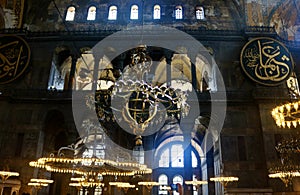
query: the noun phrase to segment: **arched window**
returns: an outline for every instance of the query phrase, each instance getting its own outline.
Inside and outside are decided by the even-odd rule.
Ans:
[[[160,155],[158,165],[159,163],[159,167],[169,167],[171,161],[171,167],[184,167],[184,152],[183,145],[181,144],[173,144],[175,145],[171,145],[171,147],[164,148]],[[196,157],[195,154],[194,157]],[[196,160],[197,162],[197,158]],[[195,161],[194,164],[195,165]],[[196,165],[197,163],[196,161]]]
[[[169,149],[168,148],[164,150],[161,155],[159,161],[159,167],[169,167],[170,158],[169,155],[170,157],[169,153]]]
[[[74,6],[70,6],[67,10],[67,11],[65,19],[67,21],[74,21],[75,15],[75,7]]]
[[[117,18],[117,6],[110,6],[109,9],[108,20],[116,20]]]
[[[182,6],[178,5],[177,7],[176,5],[175,12],[175,19],[182,19],[183,17],[183,13]]]
[[[96,7],[94,6],[90,6],[92,7],[89,7],[88,11],[87,20],[95,20],[96,18]]]
[[[196,12],[195,15],[196,13],[196,18],[197,20],[201,20],[205,19],[204,10],[205,9],[201,6],[197,6],[196,8]]]
[[[159,193],[157,194],[168,194],[168,193],[167,189],[164,189],[164,186],[168,186],[168,179],[167,175],[163,174],[158,177],[158,182],[160,186],[159,187]]]
[[[153,19],[160,19],[161,15],[161,10],[160,5],[155,5],[153,11]]]
[[[171,150],[171,166],[174,167],[184,167],[184,154],[183,145],[179,144],[175,144],[177,145],[172,145]]]
[[[192,150],[191,154],[192,160],[192,167],[195,168],[198,166],[198,161],[196,156],[194,152]]]
[[[131,6],[130,19],[135,20],[139,19],[138,18],[138,6],[137,5],[133,5]]]
[[[182,186],[183,184],[183,177],[181,175],[177,175],[173,177],[173,184],[176,184],[174,185],[179,184]],[[181,193],[174,191],[173,192],[174,195],[178,195]]]
[[[55,49],[53,57],[48,81],[48,90],[64,90],[68,89],[69,74],[71,69],[72,57],[71,59],[70,49],[64,46],[60,46]]]

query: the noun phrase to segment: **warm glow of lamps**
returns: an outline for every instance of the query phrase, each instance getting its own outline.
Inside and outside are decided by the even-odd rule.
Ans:
[[[292,127],[296,128],[300,123],[300,112],[299,107],[300,101],[295,101],[297,102],[292,102],[277,106],[271,111],[271,114],[276,123],[277,126],[280,127],[284,128],[286,127],[290,128]]]
[[[133,162],[118,162],[111,160],[99,158],[72,158],[50,157],[39,158],[37,161],[31,161],[29,164],[30,166],[38,168],[43,168],[51,172],[76,174],[81,175],[86,175],[87,171],[82,171],[82,169],[78,169],[78,167],[85,167],[89,168],[93,167],[95,171],[90,171],[89,174],[96,175],[101,175],[106,176],[104,175],[119,176],[132,176],[137,175],[148,174],[152,173],[152,169],[148,168],[147,165]],[[103,165],[109,165],[109,166],[118,168],[118,170],[111,170]]]
[[[190,185],[196,186],[199,185],[203,185],[209,183],[206,181],[185,181],[185,184]]]
[[[48,183],[53,183],[53,180],[43,179],[36,179],[32,178],[34,179],[30,179],[30,182],[41,183],[43,183],[48,184],[46,183],[50,184]]]
[[[17,172],[4,171],[0,171],[0,176],[2,180],[3,181],[7,180],[10,176],[19,176],[19,173]]]
[[[210,178],[210,181],[219,182],[222,184],[224,188],[226,188],[228,183],[231,182],[235,182],[239,180],[239,178],[237,177],[229,176],[225,177],[227,176],[220,176],[216,177]]]
[[[160,184],[158,182],[148,181],[140,181],[142,182],[138,182],[138,185],[146,186],[149,190],[150,189],[154,186],[158,186]]]
[[[269,177],[272,178],[277,178],[281,179],[283,183],[284,183],[287,188],[289,184],[291,184],[293,176],[294,177],[298,177],[300,176],[300,172],[298,171],[287,171],[285,172],[280,172],[269,174]]]
[[[53,180],[44,179],[40,179],[33,178],[29,180],[31,181],[26,185],[34,187],[38,190],[43,187],[47,187],[50,183],[53,183]]]

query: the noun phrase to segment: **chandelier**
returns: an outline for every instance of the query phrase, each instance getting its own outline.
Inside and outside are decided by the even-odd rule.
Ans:
[[[282,154],[285,153],[299,153],[300,155],[300,140],[297,138],[292,138],[287,140],[287,139],[282,141],[278,143],[276,147],[275,147],[278,152]]]
[[[288,185],[292,184],[292,179],[295,177],[299,177],[300,175],[300,168],[299,161],[300,155],[299,157],[300,151],[300,140],[297,138],[292,138],[290,139],[286,139],[278,143],[276,147],[275,148],[280,154],[281,161],[278,165],[273,165],[269,170],[269,177],[272,178],[278,178],[282,180],[286,187],[288,187]]]
[[[166,117],[171,116],[178,119],[187,116],[190,108],[186,101],[187,99],[187,92],[179,88],[172,87],[171,84],[154,83],[150,78],[150,74],[152,63],[153,63],[151,58],[147,53],[147,46],[142,45],[132,50],[130,58],[131,60],[130,64],[126,66],[121,76],[117,79],[113,77],[113,70],[110,68],[104,69],[100,75],[98,86],[95,96],[96,108],[97,115],[100,121],[105,122],[126,122],[133,134],[139,136],[144,134],[148,127],[152,126],[164,121]]]
[[[83,122],[82,126],[86,131],[85,136],[75,143],[65,147],[60,148],[56,154],[52,153],[49,157],[42,157],[29,163],[30,166],[43,169],[50,172],[71,174],[78,177],[71,178],[71,183],[68,185],[80,188],[94,188],[101,187],[104,185],[103,181],[105,177],[109,179],[115,178],[113,180],[119,179],[124,180],[134,177],[139,177],[143,175],[152,173],[152,169],[147,167],[147,165],[137,162],[133,159],[122,159],[117,157],[120,155],[114,147],[114,155],[110,150],[108,151],[103,130],[89,119],[84,121]]]
[[[159,186],[159,183],[158,182],[150,181],[140,181],[139,183],[138,181],[138,185],[145,186],[147,186],[145,187],[149,190],[152,189],[153,186]]]
[[[131,184],[127,182],[109,182],[109,185],[113,186],[117,186],[116,187],[124,190],[125,192],[126,194],[128,190],[128,189],[133,188],[135,188],[135,185]]]
[[[69,186],[80,188],[86,188],[103,187],[104,185],[104,183],[102,183],[103,178],[99,177],[98,178],[97,180],[90,178],[91,179],[87,179],[83,177],[78,178],[74,178],[72,177],[71,179],[72,183],[69,183]]]
[[[51,172],[64,173],[76,174],[80,175],[101,176],[109,175],[114,176],[130,176],[148,174],[152,173],[152,170],[145,165],[137,163],[131,162],[118,162],[110,160],[95,158],[76,158],[54,157],[44,157],[39,159],[36,161],[31,161],[29,164],[30,166],[38,168],[43,168],[47,171]]]
[[[208,182],[206,181],[202,181],[195,180],[191,181],[185,181],[185,184],[190,185],[197,185],[195,186],[200,185],[208,184]]]
[[[300,123],[300,111],[299,109],[300,101],[296,101],[298,102],[291,102],[283,105],[277,106],[271,111],[272,116],[276,122],[276,125],[279,127],[284,127],[282,128],[288,127],[289,129],[292,125],[295,129]]]
[[[29,180],[31,181],[26,185],[34,187],[38,189],[40,189],[42,187],[46,187],[50,184],[54,182],[53,180],[43,179],[38,179],[33,178]]]
[[[6,181],[9,177],[14,176],[19,176],[19,173],[18,172],[4,171],[0,171],[0,175],[2,182]]]
[[[210,178],[210,181],[219,182],[223,185],[224,188],[226,188],[228,184],[228,183],[232,182],[236,182],[240,179],[238,177],[228,176],[216,176],[218,177],[214,177]]]
[[[285,185],[286,188],[287,186],[292,184],[292,179],[295,177],[299,177],[300,175],[300,166],[296,165],[284,165],[282,164],[278,166],[275,166],[269,169],[269,173],[271,174],[267,175],[271,178],[279,178]]]
[[[185,184],[188,185],[192,185],[196,187],[199,187],[200,185],[204,185],[208,184],[208,181],[204,181],[200,180],[201,181],[195,180],[191,180],[193,181],[185,181]]]
[[[296,128],[300,123],[300,108],[299,110],[300,104],[299,95],[300,95],[298,83],[295,73],[293,73],[291,77],[286,81],[290,97],[293,101],[287,103],[282,105],[276,106],[276,107],[272,109],[271,114],[276,123],[277,126],[280,127],[284,128],[286,127],[290,128],[292,127]]]

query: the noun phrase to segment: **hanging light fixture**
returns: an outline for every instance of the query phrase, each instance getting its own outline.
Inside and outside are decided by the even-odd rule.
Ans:
[[[290,128],[292,127],[296,128],[300,123],[300,108],[299,110],[300,101],[295,101],[297,102],[292,102],[278,106],[277,106],[272,110],[271,114],[275,121],[277,126],[285,128],[286,127]]]
[[[271,114],[276,123],[277,126],[280,127],[284,128],[286,127],[290,128],[292,127],[296,128],[300,123],[300,101],[299,99],[300,95],[298,82],[295,74],[294,71],[292,75],[286,82],[291,100],[290,102],[277,106],[276,107],[272,109]]]
[[[0,175],[2,182],[6,181],[9,177],[14,176],[19,176],[19,173],[18,172],[4,171],[0,171]]]
[[[300,142],[299,138],[295,138],[287,139],[282,140],[284,141],[279,142],[275,148],[280,154],[280,158],[281,160],[279,163],[275,164],[270,168],[269,169],[269,177],[272,178],[278,178],[282,180],[282,181],[285,185],[287,187],[292,184],[292,181],[294,177],[299,177],[300,175],[299,155],[300,153]]]
[[[37,189],[38,190],[42,188],[42,187],[46,187],[50,184],[54,182],[53,180],[45,179],[32,178],[31,180],[30,178],[30,182],[26,185],[31,186]]]
[[[138,176],[152,173],[152,169],[147,167],[147,165],[138,162],[133,159],[125,159],[123,160],[110,158],[114,155],[108,154],[105,156],[106,151],[105,144],[105,138],[103,130],[98,126],[94,126],[92,120],[85,120],[82,125],[86,130],[87,134],[77,142],[66,147],[63,147],[58,150],[57,154],[52,153],[49,157],[42,157],[29,163],[30,166],[43,169],[50,172],[70,174],[76,176],[80,175],[80,178],[73,178],[72,182],[76,181],[76,184],[72,183],[69,185],[79,185],[82,187],[100,187],[103,185],[102,181],[104,177],[115,176],[113,177],[120,178]]]
[[[228,183],[232,182],[236,182],[240,179],[238,177],[230,176],[218,176],[210,178],[210,181],[219,182],[223,185],[224,188],[226,188],[228,184]]]
[[[187,92],[179,88],[175,88],[167,85],[150,83],[148,76],[152,65],[152,59],[147,53],[147,48],[145,45],[141,45],[133,50],[131,54],[131,62],[125,69],[123,74],[108,88],[99,86],[95,96],[96,106],[96,110],[99,120],[105,122],[125,121],[135,135],[139,136],[143,134],[149,126],[154,125],[165,120],[165,117],[170,116],[176,117],[178,119],[187,116],[190,108],[187,102]],[[101,76],[98,83],[104,83],[103,79],[109,81],[115,80],[112,78],[108,79]],[[102,70],[109,75],[112,70]]]

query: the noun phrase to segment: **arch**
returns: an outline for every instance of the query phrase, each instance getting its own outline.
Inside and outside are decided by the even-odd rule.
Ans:
[[[81,55],[77,60],[76,64],[75,79],[75,86],[76,90],[91,90],[92,88],[93,72],[95,65],[94,59],[95,60],[90,48],[86,47],[82,54]],[[106,89],[110,87],[116,79],[114,75],[115,75],[115,70],[114,72],[110,69],[113,69],[113,65],[109,58],[109,54],[107,54],[102,57],[99,61],[99,66],[104,68],[99,69],[98,75],[99,79],[97,82],[97,88]],[[106,50],[113,49],[111,48],[110,48]],[[104,80],[106,79],[111,79],[109,80]]]
[[[48,82],[48,90],[63,90],[68,88],[67,84],[68,84],[69,77],[69,73],[71,69],[72,60],[71,55],[70,49],[66,46],[57,46],[59,47],[55,48],[50,70]]]
[[[153,19],[156,19],[154,20],[159,19],[161,18],[161,9],[160,5],[157,4],[153,6]]]
[[[108,14],[108,20],[117,20],[117,17],[118,7],[114,5],[112,5],[109,7]]]
[[[199,53],[196,58],[195,63],[195,73],[192,73],[192,65],[191,61],[189,57],[186,53],[177,53],[172,56],[171,62],[171,80],[180,80],[185,81],[193,83],[192,74],[196,74],[196,86],[194,86],[197,90],[201,92],[208,91],[215,91],[217,90],[215,85],[216,81],[211,65],[209,63],[209,56],[205,56]],[[157,85],[161,85],[167,81],[166,74],[168,64],[165,57],[161,59],[156,68],[154,76],[153,83]],[[186,82],[186,87],[189,88],[187,84]]]
[[[67,9],[65,19],[67,21],[74,21],[75,17],[76,10],[75,6],[69,6]]]
[[[90,6],[88,9],[87,20],[92,21],[94,21],[96,18],[96,14],[97,8],[94,6]]]
[[[137,20],[139,17],[139,9],[138,5],[135,4],[131,6],[130,13],[130,19],[133,20]]]
[[[177,190],[173,192],[174,195],[178,195],[182,194],[182,190],[181,187],[183,184],[183,179],[182,175],[175,175],[172,180],[174,186],[175,184],[177,189]]]
[[[196,65],[196,75],[197,79],[199,82],[197,88],[200,92],[207,91],[216,91],[216,86],[214,85],[216,78],[214,77],[212,68],[210,65],[209,60],[211,59],[206,59],[208,58],[200,54],[198,54],[196,58],[195,67]]]
[[[206,157],[200,144],[201,142],[194,131],[195,130],[191,130],[191,140],[189,141],[185,139],[186,137],[180,129],[180,126],[177,126],[173,120],[174,124],[170,126],[166,127],[166,125],[159,131],[154,143],[156,147],[153,158],[157,159],[156,164],[153,164],[154,167],[158,167],[153,170],[154,178],[158,178],[159,175],[164,174],[168,176],[170,184],[168,185],[172,184],[172,179],[176,176],[180,175],[185,178],[183,180],[188,180],[193,177],[200,178],[204,177],[202,171],[207,171],[206,166],[207,166]],[[186,170],[191,170],[191,175],[184,174]],[[176,183],[180,183],[181,184],[176,186],[178,187],[182,186],[183,182],[181,183],[179,182],[173,183],[174,188]],[[196,188],[193,194],[196,194],[197,190]],[[162,189],[157,192],[161,193]],[[191,158],[191,161],[186,159]],[[176,195],[175,191],[172,192]],[[190,154],[186,153],[190,151]],[[187,160],[187,163],[183,162]]]
[[[47,138],[47,139],[44,140],[44,151],[49,152],[57,151],[59,148],[67,144],[66,141],[67,135],[66,137],[65,122],[65,118],[62,112],[58,110],[54,109],[56,110],[49,110],[46,115],[45,117],[44,124],[43,132]]]

